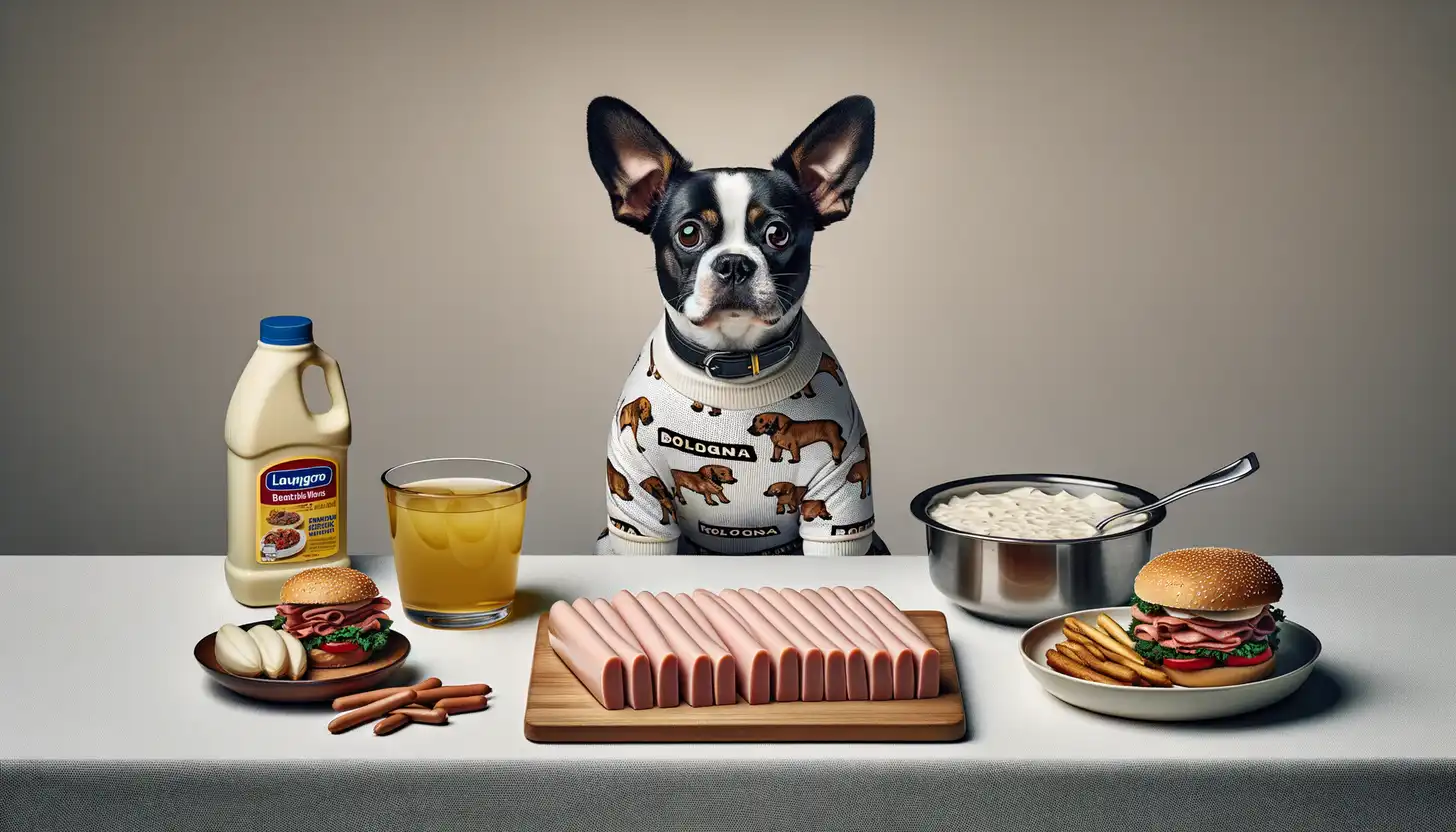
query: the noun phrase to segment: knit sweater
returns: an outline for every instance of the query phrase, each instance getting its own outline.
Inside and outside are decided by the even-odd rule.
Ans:
[[[661,322],[640,352],[611,417],[606,469],[608,529],[595,547],[599,554],[665,555],[678,553],[683,537],[698,550],[721,554],[771,554],[801,545],[804,556],[865,555],[873,538],[874,517],[867,432],[840,365],[823,339],[806,317],[799,349],[780,367],[743,381],[718,380],[679,358],[668,346]]]

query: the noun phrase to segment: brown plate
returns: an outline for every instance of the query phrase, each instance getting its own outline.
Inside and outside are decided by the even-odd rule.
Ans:
[[[215,632],[207,635],[197,643],[194,649],[194,658],[214,680],[240,695],[259,700],[278,702],[314,702],[331,700],[341,696],[372,689],[381,685],[387,677],[400,667],[411,650],[408,637],[392,629],[385,646],[360,665],[337,668],[309,668],[301,680],[239,677],[224,671],[218,663],[215,654]],[[271,620],[239,625],[245,631],[256,624],[271,624]]]

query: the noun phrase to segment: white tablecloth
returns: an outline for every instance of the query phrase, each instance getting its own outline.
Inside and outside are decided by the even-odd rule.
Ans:
[[[489,711],[459,716],[447,729],[412,729],[381,739],[365,729],[330,736],[328,706],[270,706],[238,698],[206,678],[190,655],[195,641],[220,626],[271,617],[231,601],[217,557],[15,557],[0,557],[0,596],[9,626],[0,644],[0,700],[11,706],[0,724],[0,828],[142,830],[503,829],[875,829],[929,829],[1452,830],[1456,824],[1456,667],[1439,652],[1414,648],[1449,641],[1448,594],[1456,582],[1456,558],[1271,557],[1287,585],[1282,609],[1320,636],[1326,649],[1313,676],[1296,696],[1261,713],[1200,725],[1138,723],[1078,711],[1045,694],[1019,663],[1016,630],[978,620],[953,606],[929,585],[924,558],[835,559],[527,557],[521,566],[521,617],[489,631],[439,632],[396,619],[414,645],[403,680],[435,675],[450,683],[485,681],[496,689]],[[522,735],[536,613],[557,598],[607,594],[621,588],[686,591],[699,587],[815,586],[876,584],[903,608],[946,611],[966,698],[970,733],[963,742],[940,744],[535,745]],[[396,592],[387,558],[357,558],[389,597]]]

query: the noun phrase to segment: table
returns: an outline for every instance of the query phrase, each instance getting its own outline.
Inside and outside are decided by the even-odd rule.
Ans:
[[[1264,712],[1204,725],[1145,724],[1084,713],[1049,697],[1019,664],[1016,630],[975,619],[939,595],[929,583],[925,558],[526,557],[521,565],[521,616],[493,630],[440,633],[396,619],[414,644],[405,680],[437,674],[447,682],[488,681],[496,691],[489,711],[459,717],[449,728],[406,730],[382,739],[365,730],[330,736],[328,706],[272,706],[241,699],[207,679],[191,657],[194,642],[221,625],[268,617],[231,601],[217,557],[44,557],[0,556],[0,599],[10,624],[0,642],[0,697],[10,711],[0,723],[0,829],[200,829],[247,832],[265,829],[797,829],[952,830],[1116,829],[1447,830],[1456,828],[1456,674],[1448,647],[1413,658],[1414,646],[1450,644],[1449,590],[1456,585],[1456,557],[1270,557],[1287,586],[1282,608],[1321,637],[1326,650],[1312,678],[1296,696]],[[876,584],[903,608],[946,611],[966,694],[969,731],[966,741],[944,744],[534,745],[523,737],[524,704],[536,615],[553,600],[634,588],[675,591],[744,586],[816,586]],[[355,559],[391,598],[396,586],[389,558]]]

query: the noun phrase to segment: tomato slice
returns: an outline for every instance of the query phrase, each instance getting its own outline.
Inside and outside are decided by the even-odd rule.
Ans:
[[[1272,657],[1272,651],[1267,646],[1262,652],[1251,657],[1245,657],[1234,655],[1230,655],[1226,661],[1226,665],[1231,666],[1250,666],[1260,664],[1268,660]]]
[[[320,645],[320,649],[326,652],[338,654],[351,652],[360,649],[359,644],[352,642],[325,642]]]
[[[1213,658],[1207,657],[1191,657],[1184,659],[1164,659],[1162,663],[1165,667],[1181,671],[1195,671],[1209,668],[1214,666],[1216,662]]]

